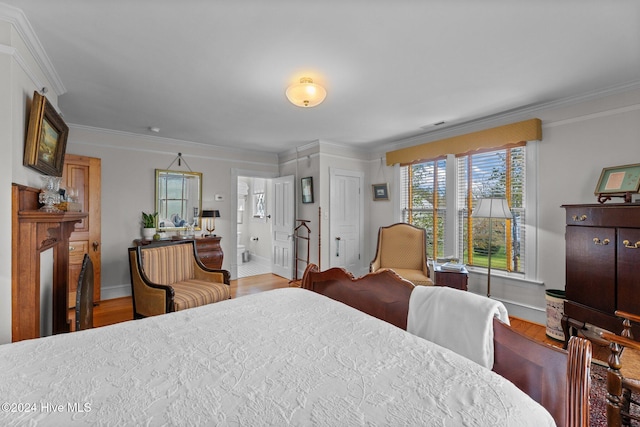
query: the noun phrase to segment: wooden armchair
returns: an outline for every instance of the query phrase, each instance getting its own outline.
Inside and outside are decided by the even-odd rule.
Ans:
[[[429,271],[427,266],[426,245],[426,230],[402,222],[379,228],[377,248],[375,258],[370,264],[370,272],[374,272],[384,268],[392,269],[400,276],[416,285],[433,285],[433,281],[429,276]]]
[[[228,270],[220,270],[210,269],[203,265],[197,256],[194,240],[187,240],[129,248],[129,255],[134,317],[136,319],[190,308],[216,302],[230,298],[230,276]]]
[[[608,360],[609,369],[607,375],[607,422],[610,427],[626,426],[631,425],[631,420],[640,421],[639,411],[632,411],[632,404],[640,406],[640,402],[632,400],[632,393],[640,394],[640,342],[634,340],[631,331],[631,322],[640,323],[640,317],[623,311],[616,311],[615,315],[623,319],[623,330],[620,336],[606,332],[602,332],[602,338],[610,342],[611,353]]]

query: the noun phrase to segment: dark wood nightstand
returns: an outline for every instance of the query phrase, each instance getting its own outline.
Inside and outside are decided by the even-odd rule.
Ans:
[[[435,282],[436,286],[446,286],[462,290],[467,291],[468,287],[468,272],[465,267],[462,271],[454,271],[446,270],[442,269],[438,266],[435,271]]]

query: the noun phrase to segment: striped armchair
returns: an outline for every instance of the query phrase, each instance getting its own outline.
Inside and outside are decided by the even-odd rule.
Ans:
[[[206,267],[198,260],[194,241],[188,240],[129,248],[129,255],[134,317],[136,319],[190,308],[216,302],[230,298],[230,276],[228,270],[214,270]]]
[[[383,268],[392,269],[400,276],[416,285],[434,285],[429,275],[426,252],[426,234],[425,230],[406,223],[398,223],[379,228],[376,256],[370,264],[370,273]]]

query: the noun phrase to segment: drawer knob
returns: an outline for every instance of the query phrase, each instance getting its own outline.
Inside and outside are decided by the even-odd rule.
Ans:
[[[630,244],[632,243],[628,240],[624,240],[623,243],[623,244],[625,248],[634,249],[640,249],[640,241],[639,241],[634,244]]]
[[[609,239],[605,239],[601,241],[598,237],[594,238],[593,239],[594,244],[599,245],[607,245],[611,242],[610,241]]]
[[[572,217],[573,221],[577,222],[581,222],[586,220],[587,218],[588,217],[584,214],[579,216],[577,215],[573,215]]]

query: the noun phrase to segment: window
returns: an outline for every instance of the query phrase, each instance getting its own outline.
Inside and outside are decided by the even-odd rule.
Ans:
[[[457,157],[458,177],[458,206],[459,252],[467,265],[488,267],[488,251],[491,250],[492,268],[515,272],[524,273],[524,252],[525,192],[526,188],[525,169],[525,146],[490,151]],[[506,198],[513,216],[513,220],[492,219],[492,239],[489,243],[489,218],[472,218],[470,215],[478,199],[489,197]]]
[[[525,255],[526,183],[525,162],[526,145],[522,143],[502,149],[485,151],[456,156],[450,155],[445,159],[438,159],[401,167],[401,208],[403,221],[426,229],[428,237],[428,255],[432,257],[455,256],[469,266],[487,267],[488,250],[492,251],[492,268],[519,273],[525,273]],[[487,197],[506,197],[513,214],[513,220],[492,219],[492,243],[488,241],[489,219],[470,217],[477,199]]]
[[[425,229],[427,234],[427,256],[432,257],[444,257],[444,238],[446,223],[446,211],[447,207],[446,190],[446,159],[438,159],[401,168],[402,195],[401,200],[402,221]]]

